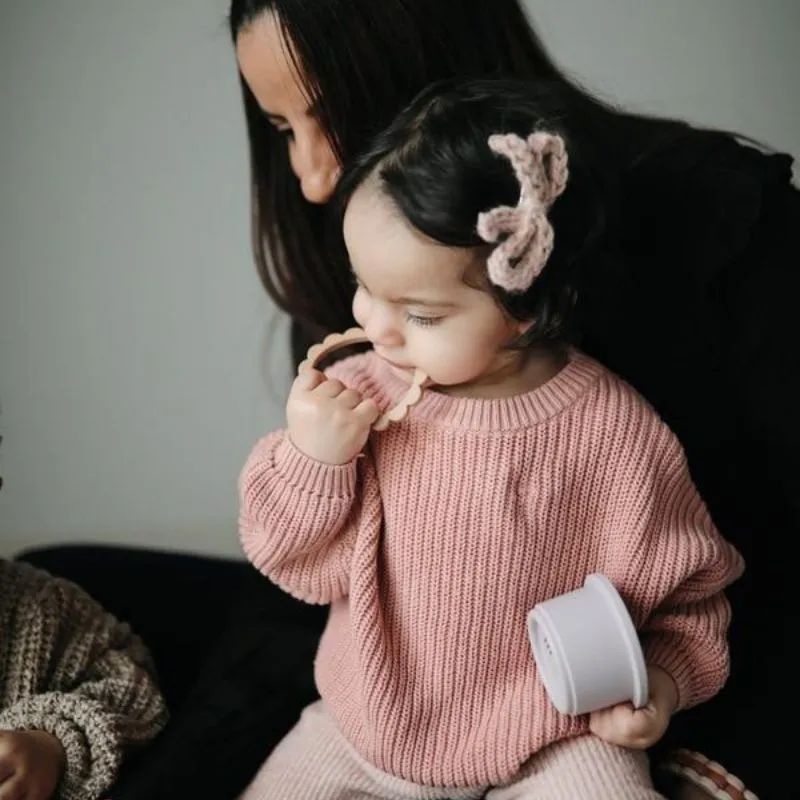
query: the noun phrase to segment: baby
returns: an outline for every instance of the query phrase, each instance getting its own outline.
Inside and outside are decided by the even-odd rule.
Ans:
[[[722,590],[743,572],[742,558],[717,532],[690,476],[682,448],[653,410],[630,386],[572,346],[570,336],[580,276],[601,256],[599,222],[612,214],[614,180],[606,179],[603,159],[566,89],[500,80],[435,87],[416,99],[342,179],[343,231],[355,283],[353,314],[374,348],[325,370],[302,369],[287,402],[287,426],[257,443],[241,476],[241,538],[248,557],[266,576],[299,599],[332,606],[315,667],[321,701],[313,704],[266,762],[244,796],[248,800],[445,799],[643,800],[655,797],[643,752],[663,735],[674,711],[702,702],[718,692],[727,678],[729,607]],[[574,589],[593,571],[606,574],[629,605],[644,646],[650,685],[650,704],[636,711],[629,703],[573,719],[551,706],[527,641],[526,614],[540,602]],[[431,384],[405,417],[383,431],[372,430],[381,413],[398,401],[419,369]]]

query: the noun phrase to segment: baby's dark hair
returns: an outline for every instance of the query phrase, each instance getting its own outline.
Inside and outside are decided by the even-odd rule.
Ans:
[[[365,181],[375,179],[378,187],[411,226],[434,241],[447,246],[483,249],[487,258],[493,248],[477,234],[478,214],[501,205],[516,206],[521,188],[508,159],[493,152],[487,142],[492,133],[514,133],[524,139],[537,130],[558,135],[564,140],[569,162],[569,178],[565,191],[554,203],[548,215],[555,234],[554,249],[543,271],[526,292],[509,292],[485,280],[485,287],[504,310],[516,319],[533,323],[518,345],[561,344],[575,339],[576,329],[574,314],[579,275],[599,256],[602,238],[616,203],[615,176],[604,164],[602,140],[593,139],[591,116],[580,94],[562,84],[510,79],[450,80],[431,86],[416,97],[345,172],[338,187],[339,221],[351,196]]]

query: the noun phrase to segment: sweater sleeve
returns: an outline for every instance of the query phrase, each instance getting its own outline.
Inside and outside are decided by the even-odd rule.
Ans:
[[[18,566],[34,579],[22,588],[14,611],[14,644],[8,669],[14,685],[9,694],[11,703],[0,711],[0,730],[42,730],[59,739],[66,753],[66,767],[57,795],[64,800],[95,800],[112,786],[126,751],[153,738],[166,723],[167,711],[155,684],[151,661],[143,644],[124,623],[117,621],[80,589],[67,581],[52,578],[23,564]]]
[[[256,568],[290,594],[309,603],[328,604],[348,594],[352,552],[361,513],[371,494],[359,479],[357,462],[366,462],[366,455],[343,466],[333,466],[314,461],[295,448],[284,431],[267,436],[257,444],[245,466],[240,481],[240,538],[247,557]]]
[[[348,595],[352,555],[358,532],[364,525],[371,527],[380,524],[382,513],[378,484],[369,447],[357,458],[345,465],[333,466],[310,459],[294,446],[285,430],[269,435],[256,444],[240,476],[240,539],[247,558],[257,569],[290,594],[308,603],[328,604]],[[382,408],[386,401],[379,396],[366,358],[355,356],[336,363],[326,370],[326,376],[336,378],[363,395],[373,397]]]
[[[619,492],[622,506],[612,517],[617,535],[609,574],[629,606],[640,634],[647,663],[664,669],[675,681],[679,696],[679,709],[702,703],[721,690],[729,674],[727,635],[732,613],[723,589],[742,574],[744,563],[738,552],[720,536],[692,481],[683,451],[672,433],[659,422],[635,476],[626,474],[627,489]]]

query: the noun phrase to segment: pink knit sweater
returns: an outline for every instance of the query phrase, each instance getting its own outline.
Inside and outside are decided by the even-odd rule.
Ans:
[[[507,782],[533,753],[553,741],[587,731],[587,719],[562,716],[551,705],[538,675],[527,638],[526,614],[539,602],[581,586],[586,575],[598,571],[609,577],[629,604],[649,662],[666,670],[677,683],[682,708],[701,702],[720,690],[729,672],[726,633],[731,613],[721,590],[743,572],[739,554],[719,536],[691,480],[680,445],[654,412],[630,387],[584,355],[574,354],[566,367],[541,389],[511,398],[486,400],[455,398],[429,390],[401,423],[372,436],[363,457],[341,467],[312,461],[295,449],[283,431],[258,442],[241,476],[241,538],[248,557],[258,569],[296,598],[332,606],[315,665],[318,689],[345,736],[365,759],[385,772],[416,783],[445,787],[479,786]],[[402,396],[406,387],[377,356],[366,354],[338,363],[329,372],[385,407]]]

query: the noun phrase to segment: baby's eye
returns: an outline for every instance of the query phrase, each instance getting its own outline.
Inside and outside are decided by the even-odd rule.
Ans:
[[[442,321],[442,317],[416,315],[409,312],[406,312],[405,316],[407,321],[419,326],[424,327],[434,326]]]

